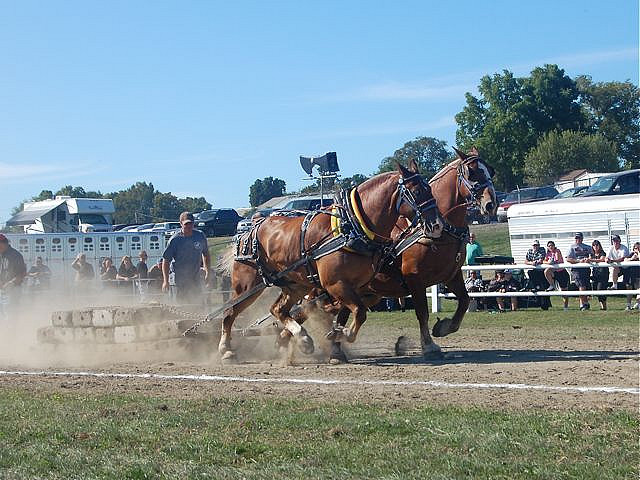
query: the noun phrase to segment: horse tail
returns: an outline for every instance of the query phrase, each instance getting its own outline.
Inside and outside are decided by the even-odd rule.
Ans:
[[[235,258],[235,245],[231,245],[226,248],[220,256],[221,257],[218,264],[218,268],[220,272],[224,275],[231,276],[232,271]]]

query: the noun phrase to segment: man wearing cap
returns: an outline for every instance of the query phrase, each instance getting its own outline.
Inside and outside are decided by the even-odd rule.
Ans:
[[[8,306],[11,310],[18,305],[20,299],[21,285],[26,274],[26,266],[22,254],[10,246],[8,238],[3,234],[0,233],[0,291],[7,296]]]
[[[624,259],[629,257],[629,251],[627,247],[621,243],[621,238],[617,235],[612,235],[611,240],[612,245],[607,255],[607,263],[620,262],[624,261]],[[617,266],[613,267],[612,276],[612,285],[611,289],[618,289],[618,279],[620,275],[620,268],[621,267]]]
[[[542,265],[546,255],[546,251],[545,248],[540,246],[539,240],[535,239],[532,244],[532,248],[527,251],[525,260],[525,264],[536,266]],[[532,291],[545,290],[549,285],[544,276],[544,271],[540,269],[531,269],[526,272],[529,278],[529,287]],[[542,309],[547,310],[551,305],[550,297],[540,297],[540,305]]]
[[[566,256],[566,261],[573,264],[584,263],[589,263],[589,258],[593,252],[592,248],[588,245],[583,243],[583,234],[580,232],[576,232],[574,236],[575,242],[569,249]],[[571,276],[572,280],[581,291],[586,290],[590,287],[590,268],[571,268]],[[580,311],[588,310],[590,307],[587,296],[580,296]]]
[[[200,303],[202,291],[201,267],[205,267],[204,282],[208,280],[210,265],[210,259],[206,237],[201,231],[194,229],[194,216],[189,212],[183,212],[180,217],[181,230],[171,237],[163,254],[163,263],[162,267],[163,279],[162,290],[166,292],[169,288],[169,274],[173,271],[176,290],[176,299],[183,303]]]

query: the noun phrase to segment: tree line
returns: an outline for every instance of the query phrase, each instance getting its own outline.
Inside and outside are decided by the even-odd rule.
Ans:
[[[170,192],[164,193],[155,189],[152,183],[138,182],[128,188],[114,192],[104,194],[99,191],[86,191],[83,187],[67,185],[54,192],[50,190],[43,190],[37,195],[33,197],[28,201],[39,201],[51,199],[58,195],[65,195],[74,198],[98,198],[113,199],[116,211],[114,215],[114,223],[147,223],[169,221],[177,221],[181,212],[186,211],[197,212],[210,209],[212,205],[203,197],[192,197],[178,198]],[[13,209],[13,214],[22,210],[23,203]]]
[[[495,185],[498,189],[509,191],[520,186],[538,186],[552,183],[563,174],[576,169],[586,169],[596,172],[614,172],[623,169],[640,168],[640,90],[631,81],[594,83],[589,76],[569,77],[559,66],[550,64],[533,69],[529,76],[517,77],[508,70],[481,78],[477,97],[467,92],[465,107],[454,117],[458,126],[456,133],[457,148],[467,151],[476,146],[484,159],[496,169]],[[373,175],[394,169],[396,162],[406,165],[411,158],[417,161],[423,173],[429,178],[453,158],[445,141],[432,137],[420,136],[407,142],[390,156],[383,158]],[[284,195],[286,185],[282,180],[269,177],[268,188],[261,188],[263,180],[258,180],[250,187],[250,202],[254,207],[273,197]],[[350,177],[326,183],[328,188],[343,188],[358,184],[367,179],[369,175],[357,174]],[[314,193],[319,191],[319,182],[301,189],[300,193]]]

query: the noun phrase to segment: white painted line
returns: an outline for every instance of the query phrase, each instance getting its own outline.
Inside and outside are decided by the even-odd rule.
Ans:
[[[562,392],[597,393],[620,393],[640,395],[640,388],[632,387],[578,386],[560,386],[492,383],[452,383],[436,381],[419,381],[351,380],[311,379],[283,378],[264,378],[210,375],[177,375],[83,372],[23,371],[0,371],[0,376],[28,376],[51,377],[81,377],[104,378],[131,379],[176,380],[182,380],[212,382],[231,382],[277,384],[345,385],[378,386],[422,386],[438,388],[498,389],[513,390],[536,390]]]

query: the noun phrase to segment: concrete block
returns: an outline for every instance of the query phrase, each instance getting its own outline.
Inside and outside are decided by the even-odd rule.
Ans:
[[[97,327],[93,330],[95,330],[95,340],[97,344],[115,344],[115,328],[111,327],[107,327],[103,328],[101,327]]]
[[[112,327],[114,324],[114,320],[116,309],[93,309],[92,324],[95,327]]]
[[[132,343],[136,341],[136,330],[134,326],[118,326],[114,328],[114,342],[118,344]]]
[[[73,329],[74,343],[96,343],[96,337],[95,328],[91,327],[77,327]]]
[[[52,343],[61,343],[70,344],[74,343],[75,339],[74,334],[74,328],[68,327],[55,327],[53,333],[53,337],[55,341]]]
[[[72,311],[55,311],[57,312],[52,312],[51,317],[51,324],[56,327],[72,327]]]
[[[144,323],[136,326],[136,341],[146,341],[159,339],[178,338],[182,335],[182,330],[180,330],[178,321],[174,320],[167,320],[157,323]]]
[[[72,323],[73,327],[90,327],[92,324],[92,309],[83,309],[81,310],[72,310]]]
[[[134,320],[135,308],[117,308],[113,317],[113,324],[116,326],[127,326],[135,324]]]
[[[51,326],[43,327],[37,330],[37,339],[38,343],[57,343],[55,336],[55,327]]]
[[[167,313],[161,306],[157,305],[151,305],[147,306],[142,306],[135,309],[134,319],[136,324],[143,323],[154,323],[159,322],[167,318]]]

